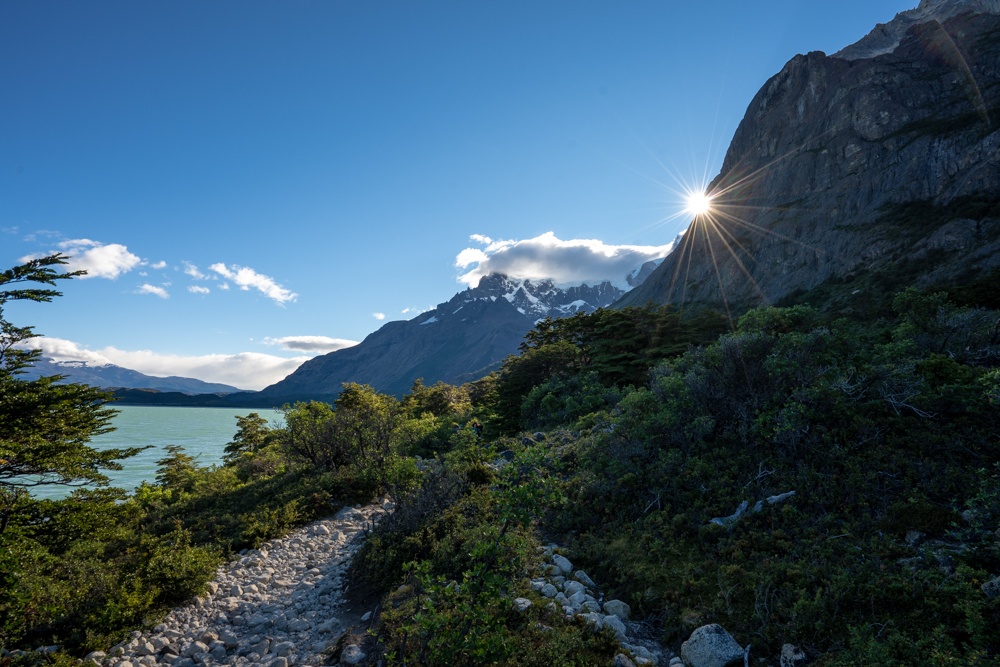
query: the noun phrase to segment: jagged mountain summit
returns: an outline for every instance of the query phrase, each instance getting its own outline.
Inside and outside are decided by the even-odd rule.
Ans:
[[[936,0],[902,15],[846,51],[847,57],[831,57],[819,52],[796,56],[756,94],[736,132],[719,174],[710,185],[714,212],[695,219],[676,248],[644,284],[626,294],[620,304],[677,303],[725,306],[736,312],[758,305],[789,302],[812,295],[835,295],[851,308],[873,295],[914,285],[928,287],[987,284],[1000,268],[1000,18],[995,12],[996,0]],[[889,33],[907,25],[898,43],[869,48],[879,34]]]
[[[512,278],[501,274],[491,274],[481,279],[477,287],[460,292],[448,301],[408,321],[389,322],[356,346],[326,354],[308,361],[285,379],[263,390],[260,396],[278,400],[329,397],[337,394],[344,382],[366,383],[383,392],[400,395],[408,391],[418,377],[428,385],[440,380],[450,383],[461,383],[477,379],[498,367],[502,360],[516,351],[524,336],[538,320],[548,317],[563,317],[608,306],[626,292],[608,282],[592,285],[561,287],[548,280],[536,281]],[[641,270],[633,274],[634,281],[642,274]]]
[[[244,391],[235,387],[218,383],[209,383],[197,379],[174,376],[164,377],[149,376],[134,370],[111,364],[95,365],[80,361],[57,361],[45,358],[41,358],[25,371],[24,379],[34,379],[42,376],[65,375],[65,382],[85,384],[106,389],[143,389],[164,392],[177,392],[188,395],[211,394],[230,394]]]
[[[908,30],[915,25],[934,21],[943,22],[952,17],[965,12],[1000,14],[1000,0],[922,0],[917,8],[898,13],[894,19],[888,23],[879,25],[859,41],[834,54],[833,57],[851,60],[870,58],[892,52],[900,43]]]

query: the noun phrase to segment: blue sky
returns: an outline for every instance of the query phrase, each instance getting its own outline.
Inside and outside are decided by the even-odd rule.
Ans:
[[[601,260],[628,245],[638,256],[669,244],[686,225],[681,186],[711,180],[753,94],[796,53],[838,50],[915,4],[915,0],[770,0],[680,4],[667,1],[345,1],[81,2],[0,2],[0,268],[55,249],[72,254],[93,276],[62,284],[63,297],[50,305],[10,304],[4,315],[45,335],[46,349],[63,357],[110,361],[156,375],[179,374],[256,389],[274,382],[311,355],[362,339],[390,319],[408,319],[465,289],[482,271],[505,266],[507,254],[533,245],[539,276],[578,240],[593,251],[593,280],[612,270]]]

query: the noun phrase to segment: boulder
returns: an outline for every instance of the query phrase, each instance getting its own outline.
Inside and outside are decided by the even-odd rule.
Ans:
[[[552,558],[553,564],[565,575],[570,574],[573,570],[572,563],[562,555],[556,554]]]
[[[994,577],[982,585],[981,589],[988,598],[993,599],[1000,597],[1000,577]]]
[[[604,625],[615,631],[617,639],[620,641],[624,640],[626,636],[626,629],[624,624],[620,618],[614,615],[605,615],[602,619]]]
[[[609,600],[604,603],[604,610],[606,614],[617,616],[619,618],[624,621],[629,620],[630,612],[630,606],[622,601],[618,600]]]
[[[780,658],[780,667],[802,667],[807,663],[808,659],[805,653],[801,649],[794,645],[785,643],[782,647]]]
[[[743,660],[744,650],[726,630],[717,624],[709,624],[698,628],[692,633],[689,639],[682,644],[681,655],[685,663],[691,667],[723,667]]]
[[[362,662],[367,656],[357,644],[348,644],[342,651],[339,658],[340,663],[344,665],[356,665]]]

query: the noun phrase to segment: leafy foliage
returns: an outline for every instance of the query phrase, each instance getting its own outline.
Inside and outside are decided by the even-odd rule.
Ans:
[[[372,531],[352,567],[355,580],[383,595],[383,611],[373,637],[375,658],[388,665],[607,665],[619,648],[613,637],[548,608],[529,588],[543,535],[572,550],[574,561],[599,575],[605,596],[624,599],[675,650],[697,625],[718,621],[766,663],[774,663],[785,641],[804,647],[815,665],[1000,664],[1000,601],[987,597],[982,584],[1000,575],[1000,474],[996,466],[1000,425],[1000,317],[968,291],[958,304],[944,294],[903,290],[882,318],[836,315],[803,305],[750,311],[722,336],[717,317],[684,318],[667,309],[630,309],[542,322],[499,372],[463,387],[417,382],[401,401],[349,383],[333,405],[315,402],[286,406],[284,426],[270,428],[258,414],[240,418],[223,466],[206,468],[175,446],[160,460],[157,478],[130,496],[116,489],[80,490],[62,501],[36,501],[25,493],[7,493],[0,559],[0,643],[8,647],[61,643],[74,652],[106,646],[128,629],[152,622],[165,608],[199,592],[223,554],[258,544],[347,503],[391,492],[397,508]],[[28,389],[12,372],[0,375],[0,397],[62,396],[51,382]],[[73,435],[40,418],[24,422],[25,438],[1,442],[29,442],[35,432],[63,443]],[[81,480],[115,462],[101,459],[59,473]],[[79,420],[75,448],[108,422]],[[518,613],[510,601],[519,595],[537,603]],[[8,345],[10,365],[28,358]]]
[[[41,350],[24,348],[27,341],[37,336],[31,327],[16,327],[3,317],[3,308],[8,302],[22,300],[47,303],[61,294],[53,289],[20,286],[26,283],[53,285],[58,281],[80,276],[81,272],[58,273],[53,267],[65,264],[65,259],[59,254],[33,260],[0,273],[0,348],[0,533],[7,524],[13,507],[18,503],[19,489],[42,485],[77,485],[85,483],[106,483],[107,479],[100,470],[120,470],[118,461],[140,451],[134,448],[98,451],[86,445],[90,437],[107,431],[109,422],[115,413],[104,405],[111,399],[108,394],[85,385],[59,383],[63,378],[59,376],[25,380],[18,376],[40,356]]]

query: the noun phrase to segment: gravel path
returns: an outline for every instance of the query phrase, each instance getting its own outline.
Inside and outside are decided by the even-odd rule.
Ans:
[[[364,528],[376,522],[392,505],[386,500],[379,504],[344,509],[331,518],[312,523],[220,567],[206,597],[174,610],[151,632],[134,634],[132,639],[112,648],[107,654],[96,652],[87,656],[86,662],[110,667],[224,665],[257,665],[274,667],[313,666],[324,664],[326,647],[348,628],[344,610],[343,579],[351,557],[361,545]]]

